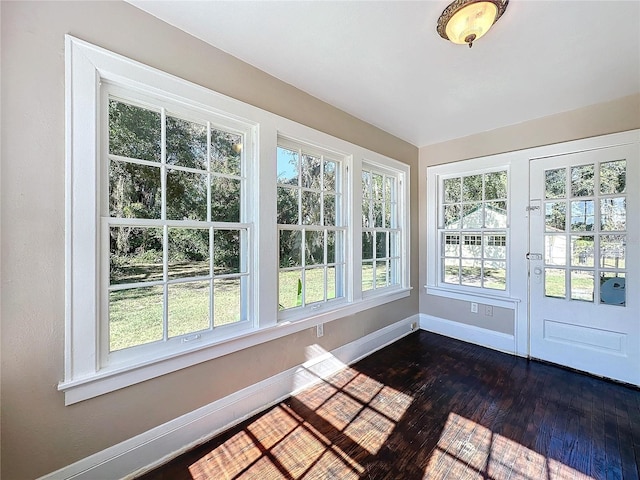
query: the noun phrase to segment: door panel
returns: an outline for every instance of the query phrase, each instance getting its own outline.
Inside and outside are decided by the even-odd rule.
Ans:
[[[633,144],[533,160],[530,164],[530,299],[530,326],[531,356],[617,380],[640,385],[640,248],[639,244],[640,220],[640,177],[638,144]]]

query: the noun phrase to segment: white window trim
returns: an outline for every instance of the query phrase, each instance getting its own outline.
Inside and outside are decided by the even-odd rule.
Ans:
[[[409,273],[409,166],[360,147],[126,58],[68,35],[65,39],[66,68],[65,105],[66,109],[65,214],[65,374],[57,389],[65,392],[65,401],[68,405],[315,326],[406,297],[410,294]],[[184,350],[124,365],[101,368],[98,347],[99,324],[100,252],[99,192],[100,164],[99,140],[100,119],[97,111],[100,98],[100,82],[104,79],[117,84],[160,95],[179,103],[187,99],[218,115],[252,126],[255,132],[255,143],[247,146],[260,161],[250,171],[249,183],[256,186],[258,193],[249,199],[254,221],[253,235],[261,240],[252,244],[252,271],[256,272],[253,303],[255,329],[204,344],[190,346]],[[361,212],[360,196],[353,193],[360,191],[361,165],[364,160],[402,171],[406,177],[402,188],[405,241],[403,254],[404,278],[399,288],[364,298],[360,289],[360,270],[353,267],[354,263],[361,263],[361,245],[351,239],[360,237],[361,230],[355,224],[347,236],[347,281],[353,284],[345,303],[296,320],[278,322],[277,287],[272,280],[277,273],[276,208],[276,148],[278,135],[289,136],[329,150],[343,152],[352,158],[351,172],[347,176],[348,187],[344,193],[348,212]],[[273,183],[258,180],[273,177]]]

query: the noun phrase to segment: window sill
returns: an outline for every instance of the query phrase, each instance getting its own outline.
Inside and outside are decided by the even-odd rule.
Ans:
[[[521,300],[517,298],[509,297],[507,293],[502,295],[498,294],[493,295],[486,292],[464,292],[446,288],[428,285],[424,286],[428,295],[432,295],[459,300],[482,303],[488,305],[510,309],[515,309],[517,304],[521,302]]]
[[[110,370],[103,370],[92,376],[60,383],[57,390],[65,392],[65,405],[70,405],[107,393],[210,360],[313,327],[319,324],[334,321],[386,303],[392,302],[410,296],[411,287],[394,290],[334,309],[321,312],[296,321],[283,321],[273,326],[249,332],[211,344],[201,346],[156,360]]]

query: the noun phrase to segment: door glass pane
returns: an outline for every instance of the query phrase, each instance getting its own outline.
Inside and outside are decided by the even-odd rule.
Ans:
[[[600,235],[600,262],[599,264],[601,268],[618,269],[625,269],[626,245],[626,235]]]
[[[626,188],[626,160],[620,160],[618,161],[602,163],[600,166],[600,194],[616,194],[625,192]]]
[[[616,197],[614,198],[605,198],[601,199],[601,229],[607,231],[624,231],[626,228],[626,197]]]
[[[595,216],[594,209],[594,200],[586,200],[582,201],[575,201],[571,202],[571,231],[592,231],[594,226],[594,220]]]
[[[566,189],[566,169],[562,168],[562,169],[545,170],[545,198],[549,199],[554,198],[562,198],[566,197],[565,187]]]
[[[600,295],[602,304],[625,306],[626,302],[625,277],[624,273],[620,273],[602,272],[600,280]]]
[[[578,166],[571,167],[571,190],[572,196],[577,197],[590,196],[594,195],[594,184],[595,180],[594,175],[594,165],[584,165]]]
[[[208,282],[193,282],[168,285],[168,331],[169,337],[173,337],[199,331],[204,330],[209,328],[210,283]]]
[[[545,264],[550,265],[566,265],[566,245],[567,239],[565,235],[555,235],[547,234],[545,237]]]
[[[544,281],[545,291],[545,296],[557,298],[566,298],[565,270],[563,269],[545,268],[545,277]]]
[[[565,202],[545,202],[545,231],[552,232],[565,231],[566,219],[566,206]]]
[[[571,270],[571,299],[576,300],[593,302],[594,298],[594,275],[593,271],[577,270]]]
[[[581,236],[571,235],[571,266],[580,266],[593,267],[595,260],[594,261],[595,254],[594,250],[595,244],[593,236]]]

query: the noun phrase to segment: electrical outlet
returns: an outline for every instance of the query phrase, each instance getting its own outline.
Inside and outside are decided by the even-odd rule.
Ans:
[[[472,302],[471,305],[471,312],[474,313],[478,313],[478,303]]]
[[[322,324],[318,324],[316,330],[317,338],[319,338],[323,336],[324,334],[324,325]]]
[[[411,327],[411,331],[415,331],[418,328],[417,323],[418,322],[412,322],[410,326]]]
[[[485,308],[485,315],[488,316],[493,316],[493,306],[490,305],[486,305]]]

